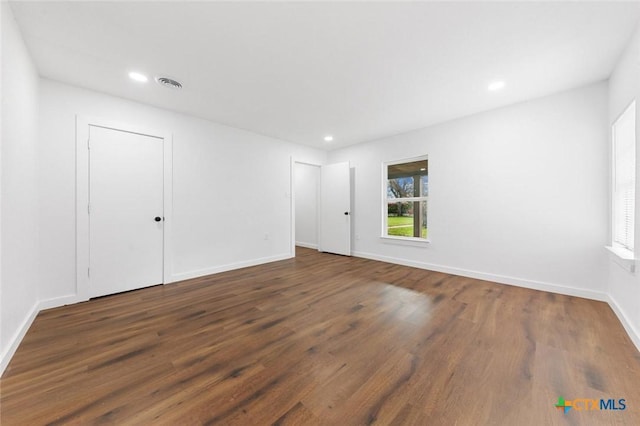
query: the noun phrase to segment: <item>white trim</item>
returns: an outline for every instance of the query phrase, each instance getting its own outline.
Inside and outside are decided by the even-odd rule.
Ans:
[[[628,317],[623,310],[616,301],[610,294],[607,294],[607,300],[606,300],[622,324],[625,330],[633,343],[640,352],[640,330],[636,329],[633,325],[632,321]]]
[[[384,235],[379,237],[383,243],[390,244],[396,244],[403,245],[420,247],[424,247],[428,246],[431,242],[431,240],[423,238],[396,236]]]
[[[83,301],[76,295],[68,295],[64,296],[42,300],[39,301],[38,307],[40,311],[64,306],[73,304],[78,303]]]
[[[288,259],[295,257],[290,253],[283,253],[283,254],[244,261],[223,265],[192,271],[174,274],[172,277],[172,282],[181,281],[219,273],[268,263]]]
[[[354,252],[353,256],[379,261],[445,273],[494,282],[509,285],[538,290],[601,301],[607,301],[607,293],[578,288],[566,285],[561,285],[544,282],[482,272],[453,267],[408,260],[369,253],[361,252]]]
[[[629,272],[633,273],[635,272],[636,260],[634,257],[634,253],[627,249],[614,246],[605,246],[609,253],[610,260],[617,264]]]
[[[408,202],[413,202],[428,201],[428,196],[421,196],[419,197],[413,197],[395,198],[391,198],[387,197],[387,204],[401,203]]]
[[[173,208],[173,134],[166,131],[163,135],[164,142],[163,145],[163,207],[164,215],[163,226],[164,230],[163,235],[163,284],[167,284],[172,282],[171,280],[173,268],[173,251],[172,240]]]
[[[625,248],[616,245],[614,246],[605,246],[605,248],[618,257],[625,260],[631,260],[631,261],[635,260],[633,252]]]
[[[292,155],[290,158],[290,191],[289,189],[290,197],[290,253],[291,257],[295,257],[295,248],[296,244],[295,239],[295,228],[296,222],[295,207],[295,165],[296,161]]]
[[[318,244],[296,241],[295,244],[297,246],[303,247],[311,249],[318,249]]]
[[[89,197],[89,153],[88,146],[90,126],[100,127],[163,139],[163,177],[164,219],[163,262],[163,284],[171,282],[172,274],[172,217],[173,198],[172,163],[173,139],[171,133],[165,130],[156,130],[142,128],[134,125],[113,122],[105,119],[76,116],[76,289],[77,301],[85,301],[89,299],[89,279],[88,275],[89,261],[89,223],[87,210]]]
[[[39,312],[38,305],[39,305],[37,301],[30,310],[20,326],[9,341],[6,350],[0,355],[0,376],[2,375],[29,329]]]
[[[88,300],[88,276],[89,258],[88,254],[89,250],[89,224],[87,211],[89,199],[88,194],[89,157],[86,145],[89,139],[89,123],[95,120],[86,119],[82,117],[76,116],[76,294],[80,300]]]

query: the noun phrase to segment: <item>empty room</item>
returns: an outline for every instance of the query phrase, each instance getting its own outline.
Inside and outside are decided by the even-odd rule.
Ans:
[[[640,209],[636,209],[640,75],[640,1],[591,1],[501,2],[49,1],[1,1],[0,284],[0,424],[5,425],[559,425],[640,425],[640,275],[635,250]]]

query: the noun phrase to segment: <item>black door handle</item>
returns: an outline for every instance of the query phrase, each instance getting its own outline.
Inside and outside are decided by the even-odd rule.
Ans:
[[[153,219],[157,222],[159,222],[163,219],[162,218],[158,216]]]
[[[349,215],[349,212],[344,212],[344,215]]]

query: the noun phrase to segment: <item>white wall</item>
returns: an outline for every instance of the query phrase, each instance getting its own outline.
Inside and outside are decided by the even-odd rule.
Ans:
[[[606,255],[602,249],[606,241],[607,201],[607,84],[599,84],[476,115],[420,130],[331,152],[328,162],[350,161],[355,170],[355,255],[518,285],[601,299],[605,298]],[[382,213],[381,164],[385,161],[402,159],[425,154],[429,155],[430,189],[428,226],[431,243],[427,245],[394,243],[380,238]]]
[[[317,248],[318,240],[318,196],[320,176],[320,167],[318,166],[295,162],[295,175],[294,179],[295,185],[295,233],[296,245],[311,248]]]
[[[0,310],[0,373],[2,372],[37,312],[38,219],[37,152],[38,103],[38,76],[21,36],[9,5],[1,1],[2,15],[2,106],[1,204],[0,265],[1,263],[0,284],[2,296]]]
[[[620,59],[610,79],[609,86],[609,127],[616,119],[633,100],[640,102],[640,27],[639,27]],[[611,303],[637,346],[640,348],[640,276],[638,272],[632,273],[625,269],[615,262],[608,262],[608,289]],[[636,108],[637,115],[636,120],[636,138],[640,137],[640,108]],[[636,199],[640,201],[640,174],[637,170],[635,178],[639,179],[636,183]],[[636,224],[640,223],[640,203],[636,202]],[[636,232],[635,248],[640,247],[640,238]],[[640,149],[635,150],[639,156],[636,163],[640,166]]]
[[[307,162],[324,163],[325,152],[285,142],[207,121],[43,79],[41,85],[40,153],[41,227],[41,300],[53,299],[48,305],[65,302],[75,291],[75,115],[95,117],[148,129],[165,129],[173,134],[173,281],[287,257],[291,256],[291,157]]]

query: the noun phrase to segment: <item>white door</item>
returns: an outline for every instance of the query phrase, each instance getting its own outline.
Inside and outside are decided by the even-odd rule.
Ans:
[[[350,168],[349,161],[321,167],[321,182],[319,251],[351,256],[351,233],[350,229],[351,219]]]
[[[90,125],[89,165],[89,297],[96,297],[163,283],[163,139]]]

